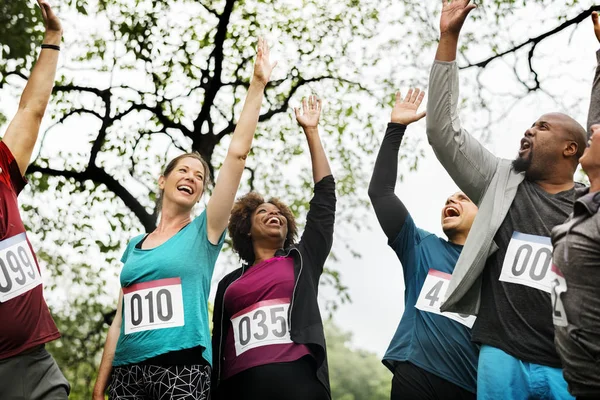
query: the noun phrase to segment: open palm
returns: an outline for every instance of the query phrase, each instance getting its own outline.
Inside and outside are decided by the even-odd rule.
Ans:
[[[257,54],[254,67],[253,79],[260,83],[264,86],[269,82],[272,70],[274,69],[278,62],[270,63],[270,50],[267,42],[263,39],[259,37],[258,44]]]
[[[45,27],[47,32],[55,32],[59,33],[62,32],[62,26],[60,21],[58,17],[56,16],[48,2],[49,1],[43,0],[36,0],[41,10],[42,15],[44,22]]]
[[[426,112],[417,113],[418,109],[422,102],[425,94],[425,92],[417,88],[415,89],[410,88],[404,100],[402,100],[400,91],[396,93],[396,98],[394,107],[391,116],[391,122],[408,125],[421,119],[426,115]]]
[[[443,0],[443,6],[440,19],[440,33],[446,33],[459,34],[467,16],[472,10],[476,8],[476,5],[470,4],[470,0],[454,0],[450,2],[447,0]]]
[[[302,112],[297,108],[294,109],[297,121],[300,126],[306,129],[309,128],[316,128],[318,125],[320,117],[322,105],[322,100],[315,95],[311,95],[308,99],[303,98],[302,103]]]

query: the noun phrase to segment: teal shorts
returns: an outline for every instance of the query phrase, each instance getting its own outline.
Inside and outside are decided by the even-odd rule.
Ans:
[[[567,390],[567,384],[560,369],[521,361],[499,349],[491,346],[483,345],[480,350],[478,366],[477,389],[477,400],[485,400],[546,399],[554,399],[561,400],[574,399]]]

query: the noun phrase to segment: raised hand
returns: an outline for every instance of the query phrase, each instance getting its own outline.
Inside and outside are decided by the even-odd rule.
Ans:
[[[47,0],[36,0],[41,10],[42,15],[47,35],[49,33],[62,34],[62,25],[58,17],[56,16]]]
[[[267,43],[264,39],[260,38],[258,40],[258,45],[257,54],[254,67],[253,80],[265,86],[269,82],[272,70],[274,69],[278,62],[270,63],[270,51],[269,47]]]
[[[598,14],[598,12],[594,11],[591,15],[594,27],[594,32],[597,39],[600,43],[600,24]]]
[[[302,113],[299,108],[294,108],[296,119],[299,125],[305,130],[317,128],[319,122],[322,106],[322,100],[315,95],[311,95],[308,99],[303,98],[302,103]]]
[[[477,7],[475,4],[470,4],[470,0],[451,0],[453,1],[443,0],[443,6],[440,19],[440,31],[442,35],[446,34],[450,34],[458,36],[468,14]]]
[[[402,100],[400,92],[396,92],[396,98],[394,107],[391,114],[391,122],[408,125],[421,119],[426,116],[426,112],[417,113],[419,107],[426,93],[417,88],[416,89],[410,88],[404,100]]]

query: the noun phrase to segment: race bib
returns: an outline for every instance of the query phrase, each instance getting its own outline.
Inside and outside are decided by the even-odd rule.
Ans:
[[[552,247],[550,238],[547,237],[525,234],[518,232],[514,232],[506,252],[499,280],[506,282],[523,285],[550,293],[552,284],[552,277],[550,273],[550,268],[552,260]]]
[[[428,274],[423,285],[415,307],[420,310],[443,316],[453,320],[471,329],[476,319],[476,316],[465,314],[461,314],[449,312],[441,312],[440,307],[445,298],[447,289],[448,289],[451,277],[451,274],[446,273],[429,268]]]
[[[236,356],[238,356],[251,349],[267,345],[292,343],[289,332],[288,313],[290,303],[289,299],[274,299],[259,302],[235,314],[231,319],[233,328]]]
[[[123,289],[124,307],[124,331],[126,335],[137,332],[176,327],[184,325],[184,312],[181,281],[180,277],[164,279],[141,283],[132,285]]]
[[[554,325],[559,326],[568,326],[568,322],[566,314],[563,303],[561,298],[561,294],[565,293],[567,290],[566,282],[560,270],[553,264],[551,269],[552,275],[551,301],[553,313],[553,321]]]
[[[23,294],[43,283],[33,254],[28,244],[26,234],[22,233],[0,242],[0,302],[4,302]]]

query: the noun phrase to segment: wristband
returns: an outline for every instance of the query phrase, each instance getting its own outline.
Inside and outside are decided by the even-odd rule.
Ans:
[[[41,47],[43,49],[50,49],[60,51],[60,46],[51,44],[42,44]]]

